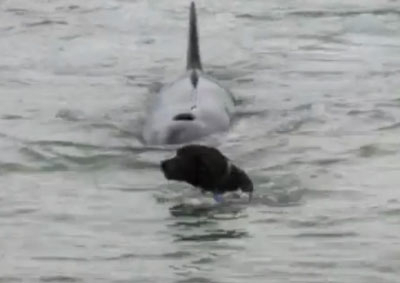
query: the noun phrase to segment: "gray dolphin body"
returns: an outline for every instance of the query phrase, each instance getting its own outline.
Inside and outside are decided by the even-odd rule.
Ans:
[[[233,95],[215,80],[207,75],[202,71],[202,67],[200,55],[195,4],[192,2],[190,8],[189,37],[188,42],[187,65],[186,72],[178,79],[162,88],[155,98],[152,104],[143,129],[143,138],[146,143],[154,145],[177,144],[188,143],[214,133],[226,131],[230,128],[232,116],[234,114],[235,102]]]

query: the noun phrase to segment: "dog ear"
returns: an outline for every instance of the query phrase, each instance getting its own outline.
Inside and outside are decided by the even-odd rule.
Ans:
[[[220,153],[215,151],[205,154],[198,155],[196,158],[197,176],[197,180],[200,186],[206,188],[212,189],[216,187],[221,178],[226,174],[227,166],[227,161],[225,157]]]

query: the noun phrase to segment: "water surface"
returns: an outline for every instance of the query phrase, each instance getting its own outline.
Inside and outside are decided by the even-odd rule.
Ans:
[[[165,181],[158,167],[160,159],[173,154],[173,149],[143,147],[138,135],[147,99],[162,84],[181,74],[185,65],[188,1],[142,1],[114,0],[60,1],[0,0],[0,88],[1,92],[0,115],[0,282],[269,282],[398,283],[400,260],[399,240],[400,128],[400,2],[387,0],[345,1],[214,1],[197,1],[203,63],[206,70],[231,89],[241,102],[235,124],[230,133],[210,140],[236,163],[247,170],[255,184],[257,201],[250,205],[190,213],[171,213],[170,209],[180,199],[192,193],[187,187]]]

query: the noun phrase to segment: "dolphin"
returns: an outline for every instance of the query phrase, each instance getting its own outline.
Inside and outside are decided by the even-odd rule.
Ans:
[[[191,2],[190,8],[186,72],[178,78],[172,82],[166,85],[156,94],[147,114],[143,129],[143,139],[146,144],[153,145],[159,145],[180,144],[189,143],[212,134],[229,130],[235,109],[235,99],[232,93],[203,71],[200,53],[195,2]]]

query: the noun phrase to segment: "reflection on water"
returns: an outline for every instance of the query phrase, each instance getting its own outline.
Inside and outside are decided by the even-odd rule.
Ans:
[[[248,236],[247,232],[242,231],[230,230],[209,230],[204,232],[204,234],[181,235],[175,235],[177,241],[198,241],[200,242],[205,241],[216,241],[226,239],[230,239],[243,238]]]
[[[237,216],[238,212],[234,213],[230,212],[230,217],[219,218],[216,213],[210,218],[210,210],[205,214],[196,214],[192,213],[191,215],[181,215],[175,220],[173,224],[168,225],[168,226],[176,241],[216,241],[226,239],[232,239],[248,237],[248,232],[244,229],[224,229],[219,227],[219,221],[230,221],[246,216]]]

